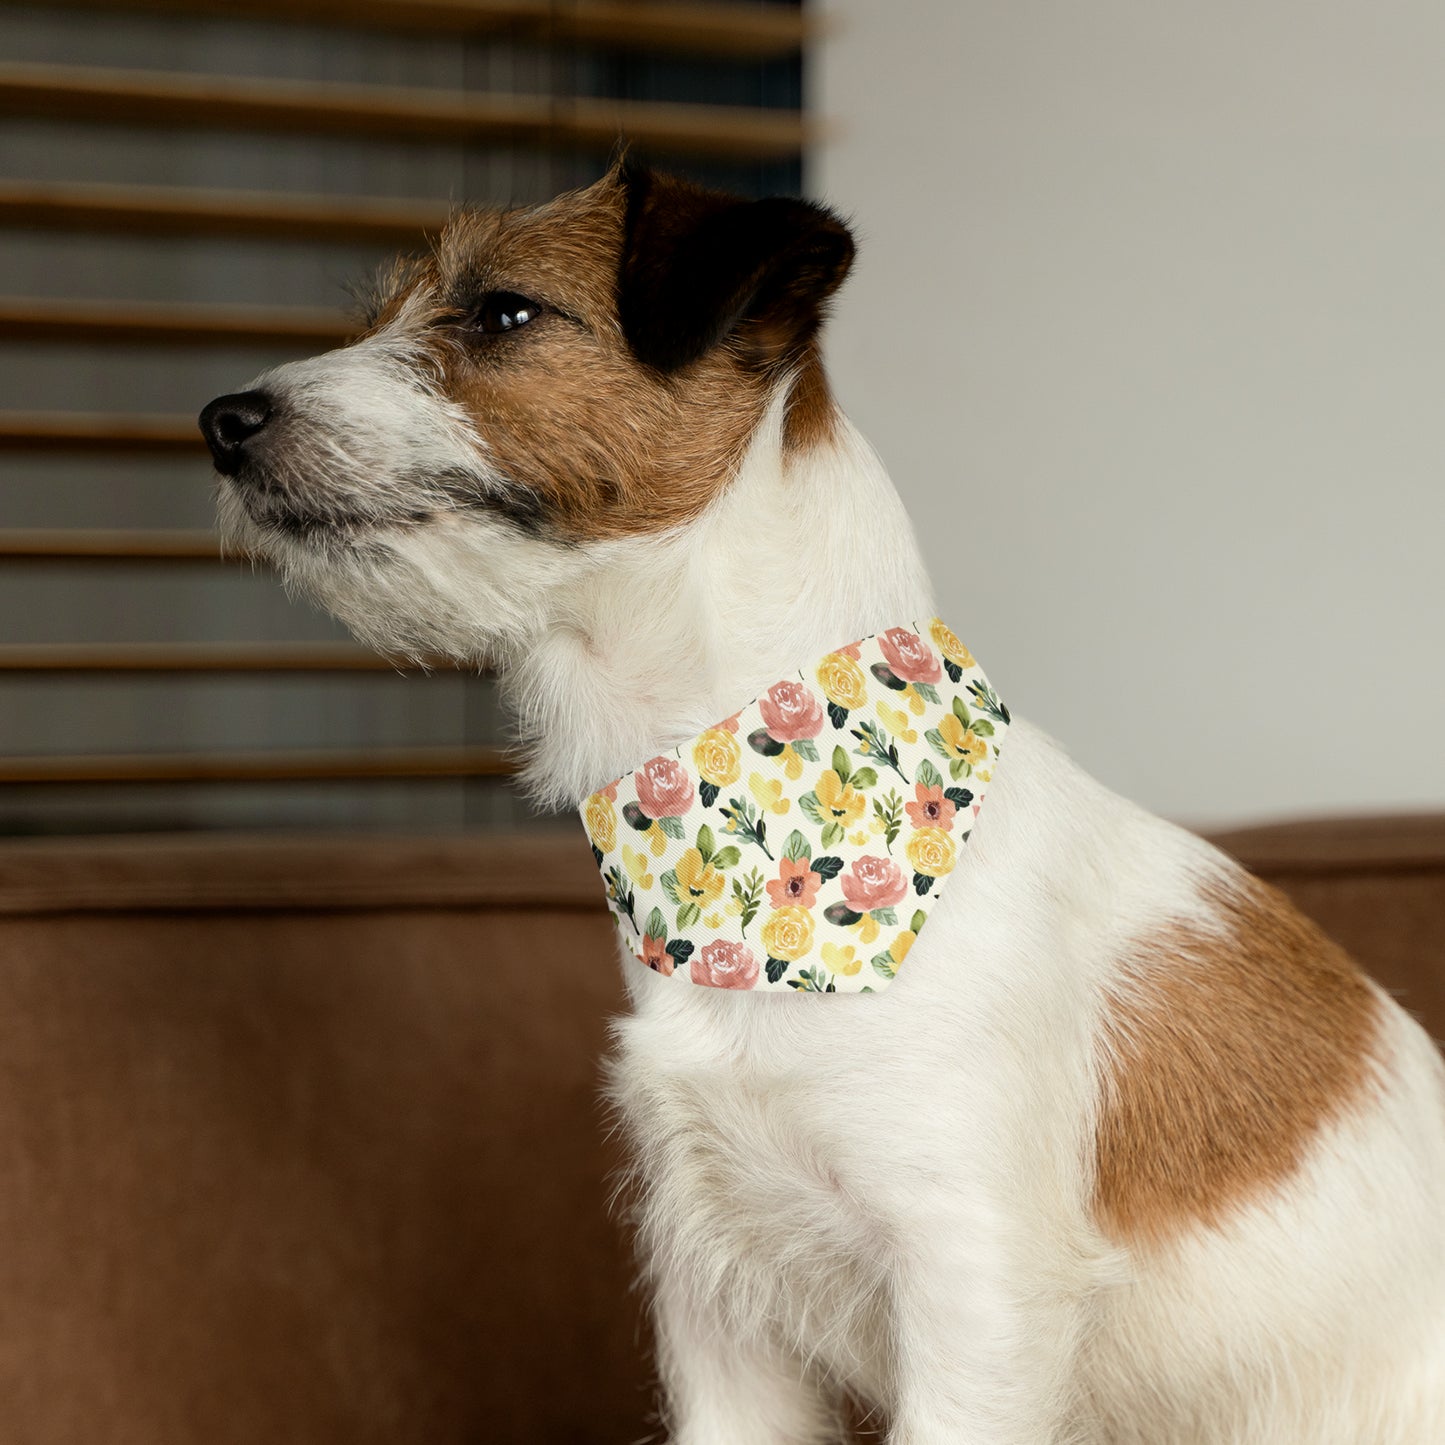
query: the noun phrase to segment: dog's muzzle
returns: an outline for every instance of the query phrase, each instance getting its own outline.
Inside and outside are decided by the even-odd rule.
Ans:
[[[224,395],[210,402],[199,414],[199,425],[213,458],[216,471],[230,478],[238,474],[247,460],[247,444],[265,428],[273,413],[273,400],[266,392],[249,391],[243,393]]]

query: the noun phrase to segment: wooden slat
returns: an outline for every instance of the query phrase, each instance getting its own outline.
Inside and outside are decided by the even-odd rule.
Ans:
[[[0,451],[54,451],[107,453],[204,454],[205,447],[195,418],[182,415],[105,414],[68,412],[0,412]]]
[[[325,349],[338,345],[357,332],[358,326],[342,313],[328,308],[300,307],[267,307],[0,297],[0,340],[77,342],[85,345],[102,344],[222,345]]]
[[[439,233],[448,218],[450,208],[421,202],[177,188],[0,180],[0,225],[39,229],[127,234],[252,237],[306,243],[325,241],[393,247],[417,245],[425,235]]]
[[[214,532],[199,530],[124,530],[66,528],[62,529],[0,529],[0,561],[166,561],[189,562],[250,561],[249,556],[233,555],[222,556],[219,540]]]
[[[725,3],[679,3],[675,0],[574,0],[560,5],[554,0],[246,0],[244,17],[351,28],[513,39],[561,44],[660,50],[715,57],[764,58],[796,54],[810,34],[808,24],[798,7]],[[237,17],[236,0],[49,0],[52,8],[61,3],[71,8]]]
[[[227,783],[491,777],[511,775],[516,769],[504,750],[487,747],[439,747],[345,750],[25,756],[0,757],[0,784]]]
[[[349,643],[238,643],[0,644],[0,674],[31,674],[238,673],[365,673],[406,671],[409,667]]]
[[[232,78],[227,76],[12,63],[0,65],[0,114],[64,120],[212,130],[369,137],[462,144],[505,144],[609,151],[621,136],[658,151],[735,160],[789,158],[798,155],[812,135],[799,112],[653,102],[626,102],[593,98],[479,94],[432,89]]]

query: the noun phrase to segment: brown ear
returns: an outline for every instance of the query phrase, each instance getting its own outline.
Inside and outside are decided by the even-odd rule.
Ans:
[[[820,326],[828,299],[846,277],[855,249],[849,229],[827,208],[786,197],[748,201],[623,162],[618,174],[626,196],[626,221],[618,285],[619,313],[625,337],[638,359],[666,374],[690,364],[727,338],[736,335],[750,359],[760,364],[786,363],[798,356]]]

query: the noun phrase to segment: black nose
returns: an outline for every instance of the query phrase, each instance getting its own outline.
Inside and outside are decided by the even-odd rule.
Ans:
[[[272,399],[261,390],[240,393],[222,396],[210,402],[200,413],[199,424],[218,471],[227,476],[235,475],[244,463],[246,443],[265,427],[272,413]]]

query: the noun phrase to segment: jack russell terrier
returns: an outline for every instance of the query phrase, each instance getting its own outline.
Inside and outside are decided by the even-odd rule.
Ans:
[[[1445,1067],[1427,1035],[1287,902],[1199,839],[1113,796],[1008,709],[934,605],[909,521],[879,459],[834,405],[818,355],[818,330],[855,250],[837,215],[797,199],[738,200],[623,161],[594,186],[531,209],[458,213],[432,253],[389,274],[361,339],[319,358],[279,367],[201,413],[219,474],[222,528],[385,652],[493,666],[521,727],[528,785],[542,801],[580,806],[620,935],[632,1013],[617,1025],[612,1084],[640,1180],[639,1237],[653,1298],[667,1421],[675,1445],[806,1445],[839,1439],[846,1398],[867,1403],[897,1445],[1422,1445],[1445,1441]]]

